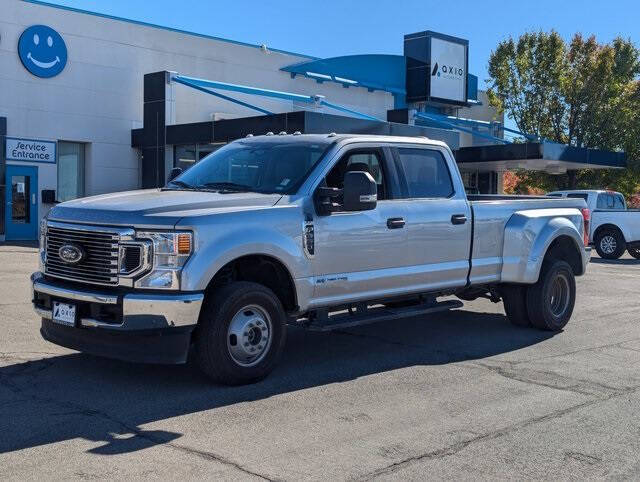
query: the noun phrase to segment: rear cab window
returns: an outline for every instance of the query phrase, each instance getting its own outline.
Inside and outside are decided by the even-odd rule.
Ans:
[[[584,199],[586,202],[588,199],[588,194],[584,193],[571,193],[566,196],[569,198],[575,198]]]

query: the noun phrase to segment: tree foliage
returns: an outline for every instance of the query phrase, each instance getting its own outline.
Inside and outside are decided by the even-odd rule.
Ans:
[[[592,170],[570,171],[564,175],[552,175],[536,171],[519,172],[514,191],[525,192],[533,188],[548,190],[567,188],[614,188],[629,196],[640,188],[640,103],[640,52],[631,41],[619,38],[608,44],[599,44],[593,36],[586,38],[577,33],[568,45],[556,31],[523,34],[516,40],[510,38],[500,43],[489,59],[489,103],[511,116],[520,131],[548,140],[575,146],[611,150],[624,150],[627,154],[629,167],[623,170]]]

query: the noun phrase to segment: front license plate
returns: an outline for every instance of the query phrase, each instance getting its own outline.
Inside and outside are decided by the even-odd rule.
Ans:
[[[57,302],[53,301],[53,315],[52,317],[53,321],[64,325],[73,326],[75,325],[75,317],[76,309],[75,305]]]

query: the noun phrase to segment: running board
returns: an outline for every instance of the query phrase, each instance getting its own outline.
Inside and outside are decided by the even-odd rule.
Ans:
[[[341,312],[334,314],[325,313],[324,317],[311,320],[302,320],[293,324],[306,328],[311,331],[325,332],[340,329],[355,327],[374,323],[411,317],[445,311],[462,307],[463,303],[458,300],[448,300],[440,302],[400,308],[393,308],[382,306],[368,308],[362,312],[357,311],[353,314],[349,312]]]

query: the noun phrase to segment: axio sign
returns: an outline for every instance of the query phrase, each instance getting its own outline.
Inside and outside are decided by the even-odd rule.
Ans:
[[[26,29],[20,37],[18,44],[18,53],[21,61],[25,68],[35,76],[43,78],[48,78],[53,77],[61,73],[65,66],[67,61],[67,49],[64,41],[60,35],[50,27],[42,25],[34,25]]]
[[[430,80],[430,97],[447,101],[466,102],[467,88],[467,46],[462,43],[446,40],[435,37],[431,37],[430,56],[431,73]]]
[[[52,163],[56,163],[56,142],[52,141],[47,141],[28,139],[6,137],[6,160],[31,162]]]

